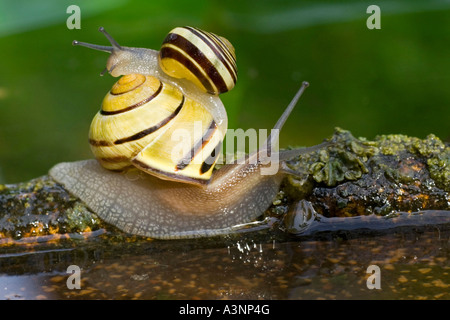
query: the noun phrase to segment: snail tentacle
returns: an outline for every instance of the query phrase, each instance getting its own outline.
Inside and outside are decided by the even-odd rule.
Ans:
[[[278,120],[269,136],[264,144],[262,151],[266,150],[270,150],[275,147],[278,142],[279,137],[281,129],[299,100],[305,90],[309,86],[308,82],[304,81],[299,89],[285,110],[282,115]]]
[[[82,46],[90,48],[95,50],[112,53],[115,50],[122,50],[122,48],[114,38],[102,27],[101,28],[100,26],[99,31],[103,33],[108,40],[110,42],[111,46],[105,46],[82,42],[75,40],[71,43],[75,46]]]
[[[103,33],[111,44],[113,49],[118,50],[122,50],[122,48],[118,43],[103,27],[99,27],[99,31]]]
[[[75,40],[72,43],[72,45],[77,46],[81,46],[96,50],[105,52],[112,53],[114,49],[113,48],[112,46],[105,46],[88,43]]]

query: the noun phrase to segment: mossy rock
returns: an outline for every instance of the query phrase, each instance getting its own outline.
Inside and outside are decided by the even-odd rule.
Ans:
[[[373,142],[363,138],[357,139],[348,131],[336,127],[335,133],[330,140],[334,145],[316,152],[301,156],[288,162],[290,168],[298,172],[298,176],[289,176],[283,186],[285,193],[294,201],[300,198],[305,198],[312,202],[318,211],[326,216],[349,216],[371,214],[385,215],[395,211],[449,210],[450,174],[450,146],[432,134],[423,140],[403,135],[387,135],[377,136]]]

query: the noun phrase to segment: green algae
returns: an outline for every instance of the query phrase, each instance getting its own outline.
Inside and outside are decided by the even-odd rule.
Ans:
[[[438,186],[447,191],[450,191],[450,149],[448,146],[445,151],[441,154],[435,155],[434,157],[427,159],[427,164],[429,168],[431,176],[434,180]]]
[[[428,135],[425,139],[421,139],[398,134],[399,135],[385,135],[377,136],[375,141],[380,151],[385,155],[400,155],[405,152],[407,152],[418,157],[422,157],[425,159],[430,175],[435,182],[437,186],[450,193],[450,146],[441,141],[439,138],[432,134]]]
[[[289,183],[296,189],[300,189],[304,192],[311,189],[311,178],[317,183],[322,183],[329,187],[333,187],[342,182],[360,179],[362,175],[369,172],[367,163],[369,159],[383,159],[382,155],[389,156],[394,156],[397,161],[411,157],[423,159],[432,178],[438,186],[446,192],[450,192],[450,147],[442,142],[439,138],[432,134],[428,135],[426,139],[422,139],[400,135],[385,135],[377,136],[374,141],[370,141],[365,138],[356,138],[348,131],[336,127],[334,134],[329,140],[333,144],[317,152],[301,156],[288,162],[288,167],[299,173],[298,176],[289,177]],[[392,179],[408,183],[414,180],[413,176],[396,171],[385,166],[383,167],[382,161],[374,161],[379,168],[383,168]]]
[[[68,230],[79,230],[83,231],[95,229],[98,229],[100,224],[100,220],[88,210],[84,204],[80,202],[76,202],[72,207],[66,210],[66,216],[67,220],[66,221]]]
[[[37,236],[43,236],[68,233],[76,233],[97,230],[102,226],[101,220],[96,217],[80,200],[70,195],[63,187],[47,176],[43,176],[24,183],[20,183],[15,185],[1,185],[0,190],[0,240],[8,238],[19,240],[24,237]]]
[[[344,181],[360,179],[364,173],[368,173],[367,160],[378,152],[378,149],[363,139],[357,139],[352,136],[350,132],[339,128],[336,128],[333,136],[328,140],[331,145],[316,152],[302,155],[292,160],[287,162],[288,167],[298,173],[296,176],[292,175],[287,178],[288,182],[285,186],[290,194],[297,198],[302,198],[310,194],[313,188],[317,184],[324,184],[329,187],[333,187]]]

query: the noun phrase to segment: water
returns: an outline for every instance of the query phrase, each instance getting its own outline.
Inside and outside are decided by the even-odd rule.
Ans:
[[[296,237],[279,237],[265,233],[236,235],[232,237],[198,240],[156,241],[142,240],[118,242],[114,244],[104,242],[100,237],[88,240],[79,240],[64,247],[63,243],[55,244],[47,243],[34,247],[18,246],[0,254],[0,299],[449,299],[450,266],[448,262],[450,228],[447,224],[418,229],[405,227],[375,234],[361,231],[357,232],[326,233],[315,239]],[[66,271],[70,265],[80,266],[80,289],[68,289],[67,283],[71,274]],[[380,268],[380,289],[368,289],[367,280],[370,275],[367,270],[373,264]]]

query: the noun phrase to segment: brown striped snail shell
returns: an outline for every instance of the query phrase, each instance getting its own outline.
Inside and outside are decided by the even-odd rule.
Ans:
[[[111,47],[100,46],[75,41],[74,44],[104,51],[111,52],[106,68],[113,76],[124,75],[112,88],[104,99],[101,109],[92,121],[89,138],[92,151],[102,166],[108,169],[120,171],[132,165],[146,172],[162,178],[196,184],[209,183],[214,165],[220,153],[222,143],[227,127],[227,118],[225,109],[217,94],[228,91],[234,87],[237,77],[236,60],[233,47],[227,40],[214,34],[190,27],[179,27],[172,30],[165,39],[159,52],[151,49],[121,47],[103,28],[99,28],[111,42]],[[173,136],[182,132],[186,135],[184,141],[175,141]]]
[[[203,90],[211,94],[218,94],[226,92],[230,90],[235,86],[237,78],[237,71],[235,51],[234,48],[228,40],[215,34],[191,27],[178,27],[169,32],[163,43],[158,57],[160,66],[165,73],[176,78],[184,78],[190,80]]]

